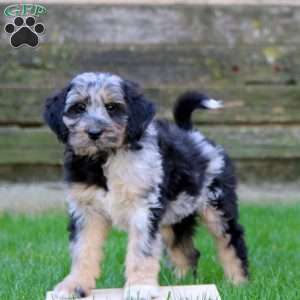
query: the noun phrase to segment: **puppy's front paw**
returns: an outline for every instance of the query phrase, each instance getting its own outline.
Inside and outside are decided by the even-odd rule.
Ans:
[[[129,285],[125,287],[124,294],[124,300],[149,300],[154,298],[158,298],[159,294],[159,287],[155,285]]]
[[[95,285],[95,281],[93,280],[82,280],[82,279],[75,276],[69,275],[60,283],[56,286],[53,293],[54,295],[54,299],[69,299],[80,298],[88,296],[90,294],[91,290]]]

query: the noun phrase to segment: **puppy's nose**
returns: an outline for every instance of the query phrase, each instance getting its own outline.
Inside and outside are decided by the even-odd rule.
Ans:
[[[103,132],[103,130],[101,129],[89,129],[87,132],[89,136],[89,138],[93,140],[97,140],[101,135]]]

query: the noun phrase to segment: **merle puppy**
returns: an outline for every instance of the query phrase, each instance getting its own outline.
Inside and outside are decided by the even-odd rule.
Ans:
[[[126,261],[126,280],[124,297],[147,299],[158,296],[158,279],[160,255],[164,246],[178,276],[184,276],[189,269],[196,270],[200,252],[194,247],[193,236],[198,220],[204,223],[216,240],[220,259],[226,275],[233,283],[238,284],[247,280],[247,254],[242,228],[238,221],[236,182],[232,164],[222,147],[205,138],[200,132],[192,128],[191,117],[193,110],[204,108],[218,108],[221,103],[196,92],[187,92],[178,99],[174,109],[175,125],[163,120],[154,120],[155,107],[144,95],[137,84],[108,73],[83,73],[74,78],[66,88],[46,100],[44,116],[46,122],[65,146],[64,162],[65,178],[67,183],[70,220],[70,233],[72,264],[70,273],[55,289],[55,295],[64,298],[89,295],[100,272],[101,249],[109,229],[113,226],[128,232],[128,245]]]

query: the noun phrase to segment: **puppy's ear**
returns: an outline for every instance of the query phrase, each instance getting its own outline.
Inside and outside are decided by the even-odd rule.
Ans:
[[[69,86],[63,89],[57,93],[47,98],[45,104],[43,116],[45,121],[52,131],[56,134],[58,138],[61,142],[66,143],[67,141],[68,134],[68,130],[64,123],[63,122],[63,115],[65,104],[67,94],[71,87],[70,84]]]
[[[130,145],[134,148],[140,148],[138,142],[141,137],[149,124],[153,118],[155,114],[155,105],[151,102],[145,98],[141,89],[137,83],[127,80],[123,81],[123,87],[125,100],[128,106],[128,113],[127,136],[127,140]]]

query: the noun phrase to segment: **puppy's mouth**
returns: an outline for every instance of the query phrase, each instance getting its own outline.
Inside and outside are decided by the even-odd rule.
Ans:
[[[103,136],[97,140],[95,141],[93,141],[95,146],[100,150],[113,148],[120,147],[122,143],[122,142],[120,138],[121,137],[109,135],[104,135],[106,136]]]
[[[104,135],[95,140],[89,139],[88,143],[86,145],[82,145],[81,149],[82,148],[87,148],[88,151],[93,151],[97,152],[98,151],[102,152],[104,151],[108,151],[121,147],[123,143],[121,137],[115,135],[111,135],[107,134],[109,135]]]
[[[113,130],[108,130],[103,132],[103,133],[98,139],[94,141],[97,148],[101,149],[105,149],[118,148],[122,146],[124,141],[124,133],[122,129],[123,128],[117,128]]]
[[[96,138],[92,136],[82,132],[78,133],[79,132],[74,132],[70,134],[69,143],[74,150],[78,155],[83,155],[93,156],[98,154],[102,152],[110,152],[122,147],[124,143],[124,135],[122,131],[121,132],[109,131],[104,131],[100,136]]]

